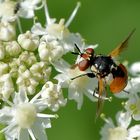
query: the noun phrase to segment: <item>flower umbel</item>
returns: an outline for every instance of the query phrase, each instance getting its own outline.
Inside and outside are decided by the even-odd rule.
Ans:
[[[0,123],[6,126],[0,132],[5,134],[5,140],[47,140],[47,137],[45,129],[51,127],[51,119],[59,117],[56,115],[46,113],[48,112],[57,112],[62,107],[67,106],[68,99],[77,101],[77,108],[81,109],[85,94],[92,102],[97,101],[97,98],[105,100],[110,98],[100,95],[100,83],[97,77],[99,71],[91,71],[91,69],[87,69],[83,71],[79,69],[78,65],[81,60],[85,59],[84,55],[86,48],[96,48],[98,45],[88,45],[79,33],[73,33],[68,28],[75,17],[81,3],[78,1],[67,21],[63,18],[58,19],[50,17],[47,4],[47,0],[0,0],[0,101]],[[117,124],[113,123],[112,119],[103,117],[106,123],[101,130],[102,140],[140,140],[140,126],[139,124],[132,126],[130,125],[133,118],[135,121],[140,120],[140,98],[139,94],[140,90],[140,63],[138,62],[131,66],[129,71],[132,76],[129,80],[126,89],[120,94],[129,99],[123,104],[127,112],[120,111],[116,116]],[[74,65],[66,62],[67,56],[64,55],[72,52],[78,55]],[[45,24],[41,21],[42,17],[36,16],[39,9],[42,15],[44,9],[44,14]],[[24,27],[27,19],[31,25],[26,31]],[[115,69],[115,65],[111,66],[111,74]],[[95,77],[89,75],[95,73]],[[107,77],[103,80],[107,82]],[[76,48],[79,53],[75,52]],[[20,19],[24,17],[24,21]],[[88,56],[92,56],[91,52]],[[90,57],[86,57],[86,59],[90,59]],[[64,93],[68,90],[68,94]],[[98,66],[102,69],[101,65]],[[123,75],[121,73],[117,75]],[[128,92],[124,94],[124,91]]]
[[[57,115],[46,114],[47,109],[57,112],[60,107],[65,106],[67,102],[67,98],[63,98],[63,89],[60,84],[57,83],[57,81],[53,82],[52,75],[51,76],[54,65],[51,64],[60,59],[64,56],[63,55],[73,50],[73,42],[77,42],[79,45],[83,44],[83,40],[80,34],[71,33],[68,28],[68,27],[74,18],[80,6],[78,2],[75,8],[70,17],[66,23],[64,19],[60,19],[58,23],[54,19],[50,18],[46,2],[46,0],[26,0],[20,1],[0,0],[0,60],[0,98],[3,103],[0,110],[0,123],[1,123],[7,126],[0,131],[4,133],[7,140],[29,140],[30,138],[33,140],[47,140],[47,136],[45,132],[45,128],[51,128],[50,118],[57,118]],[[46,23],[44,29],[41,25],[41,23],[33,23],[30,30],[24,31],[24,27],[22,26],[20,18],[24,18],[28,19],[31,18],[36,19],[35,11],[41,9],[44,8],[45,15],[46,19]],[[16,25],[18,25],[18,29],[17,31]],[[46,113],[42,113],[43,110]]]
[[[13,101],[13,103],[7,100],[3,100],[10,106],[6,106],[0,110],[0,122],[7,125],[1,132],[4,132],[6,136],[7,139],[16,139],[20,140],[25,138],[28,139],[29,139],[29,135],[33,140],[37,139],[42,140],[46,140],[47,138],[45,131],[45,128],[49,128],[51,127],[50,118],[54,118],[58,117],[56,115],[52,115],[46,114],[41,113],[40,106],[44,106],[44,103],[37,104],[37,99],[34,99],[34,102],[31,98],[30,102],[25,91],[23,90],[22,89],[19,93],[15,93]]]

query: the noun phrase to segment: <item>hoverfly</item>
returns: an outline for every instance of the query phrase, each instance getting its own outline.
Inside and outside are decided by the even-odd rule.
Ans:
[[[97,117],[100,115],[104,100],[107,95],[106,89],[108,84],[111,92],[115,94],[120,92],[123,91],[127,84],[128,79],[128,75],[127,70],[123,64],[117,64],[114,58],[118,57],[123,50],[128,47],[128,42],[133,33],[134,33],[135,29],[127,36],[127,37],[124,41],[119,44],[116,48],[107,55],[103,55],[101,54],[99,55],[95,54],[95,52],[93,48],[88,48],[83,52],[82,53],[76,43],[75,46],[77,48],[78,52],[71,52],[74,54],[81,55],[79,56],[83,59],[81,61],[76,64],[81,71],[84,71],[90,68],[91,73],[82,74],[84,75],[79,75],[76,77],[72,78],[72,80],[79,77],[83,76],[87,76],[91,78],[92,78],[96,77],[98,80],[98,86],[96,90],[96,92],[98,95],[97,115]],[[107,80],[108,79],[110,80]]]

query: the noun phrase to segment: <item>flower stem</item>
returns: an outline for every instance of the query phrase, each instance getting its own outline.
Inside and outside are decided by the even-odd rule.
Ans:
[[[17,18],[17,22],[20,33],[22,34],[23,32],[20,20],[21,19]]]

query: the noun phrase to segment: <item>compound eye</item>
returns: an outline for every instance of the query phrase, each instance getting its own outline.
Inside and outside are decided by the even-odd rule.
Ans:
[[[87,54],[94,54],[94,49],[90,48],[87,48],[86,51]]]
[[[78,67],[81,71],[83,71],[87,69],[90,65],[89,60],[83,60],[79,62]]]

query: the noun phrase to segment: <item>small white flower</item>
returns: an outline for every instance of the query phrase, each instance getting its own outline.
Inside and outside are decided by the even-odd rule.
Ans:
[[[32,66],[33,64],[37,62],[37,59],[34,53],[32,52],[26,51],[24,51],[20,54],[19,59],[20,63],[21,63],[28,67]]]
[[[45,130],[46,128],[50,128],[51,127],[50,118],[54,118],[58,117],[56,115],[52,115],[40,113],[42,110],[39,108],[44,105],[43,101],[42,103],[41,101],[39,105],[38,102],[36,96],[35,96],[29,101],[25,92],[23,90],[18,93],[15,93],[14,100],[13,98],[13,103],[7,100],[4,101],[10,105],[8,106],[4,106],[0,111],[0,122],[7,125],[8,126],[1,130],[1,132],[4,132],[6,137],[6,139],[11,140],[16,140],[14,139],[21,140],[25,139],[29,140],[29,138],[30,136],[32,140],[37,140],[35,139],[42,140],[47,140],[47,136]]]
[[[51,81],[47,81],[49,82],[46,82],[44,86],[43,85],[41,92],[40,90],[41,94],[41,99],[43,99],[45,104],[53,111],[57,111],[61,106],[65,106],[67,101],[68,100],[64,99],[62,92],[62,90],[57,84],[53,84]]]
[[[133,63],[130,67],[130,71],[132,75],[137,76],[135,75],[140,75],[140,62],[137,62]]]
[[[44,6],[46,18],[46,28],[43,28],[40,23],[35,24],[32,29],[32,32],[38,35],[44,35],[49,33],[51,35],[59,39],[62,39],[66,34],[66,37],[68,33],[69,35],[69,32],[67,28],[70,24],[74,18],[81,4],[79,3],[81,2],[78,2],[70,17],[66,23],[64,25],[64,19],[60,19],[60,22],[58,24],[54,22],[56,21],[55,19],[51,19],[49,15],[48,9],[46,1],[42,1],[44,2]]]
[[[69,35],[69,30],[65,27],[64,23],[64,19],[61,19],[58,24],[56,23],[48,24],[48,26],[46,28],[46,33],[51,34],[49,35],[56,37],[54,38],[62,39],[67,36]]]
[[[10,74],[2,74],[4,75],[0,76],[0,94],[2,98],[7,99],[11,96],[10,95],[14,92],[14,87]]]
[[[63,22],[65,21],[64,19],[60,19],[59,23],[56,23],[55,20],[51,19],[49,15],[47,6],[45,3],[44,9],[45,7],[46,19],[46,28],[43,28],[40,23],[36,23],[32,28],[32,32],[35,34],[40,35],[44,35],[46,39],[45,38],[46,42],[50,42],[49,38],[52,38],[53,38],[53,40],[51,39],[51,43],[52,41],[58,42],[59,45],[60,46],[55,48],[59,48],[59,54],[64,54],[70,51],[74,51],[74,43],[77,43],[80,47],[83,43],[83,40],[81,36],[78,34],[70,33],[68,29],[68,27],[74,18],[80,6],[80,5],[79,1],[76,6],[76,7],[72,13],[70,17],[66,23]],[[55,54],[58,55],[58,53]]]
[[[29,31],[25,32],[27,33],[21,34],[18,36],[18,41],[22,48],[29,51],[34,51],[38,48],[39,42],[39,37],[37,35],[33,34]]]
[[[69,51],[73,51],[74,49],[74,44],[75,42],[79,42],[80,39],[80,45],[79,43],[80,47],[83,42],[83,40],[79,34],[74,34],[69,32],[68,27],[74,18],[80,6],[80,3],[78,2],[75,9],[74,10],[71,15],[67,22],[64,24],[65,19],[60,19],[59,23],[54,22],[56,21],[55,19],[51,19],[49,15],[47,6],[45,3],[44,5],[46,17],[46,26],[47,27],[43,28],[40,23],[36,23],[32,28],[32,32],[35,34],[40,35],[46,35],[47,39],[46,38],[47,42],[49,42],[48,37],[49,35],[49,38],[54,38],[52,39],[59,43],[60,48],[61,46],[61,51],[63,47],[63,54],[67,53]]]
[[[59,74],[54,78],[57,79],[59,84],[64,88],[68,88],[68,97],[69,99],[73,99],[78,103],[77,108],[80,109],[83,103],[83,96],[84,94],[89,97],[92,101],[98,101],[93,97],[93,93],[97,85],[98,80],[95,78],[90,78],[86,76],[84,76],[77,78],[73,80],[70,79],[74,78],[82,74],[84,74],[87,72],[85,71],[80,71],[79,68],[75,67],[76,68],[71,68],[70,65],[63,60],[59,60],[59,62],[55,63],[54,66],[58,72],[61,72],[61,74]]]
[[[61,25],[63,21],[63,19],[61,19],[59,23],[60,24],[56,24],[56,23],[48,25],[47,29],[43,29],[39,23],[35,24],[32,29],[32,32],[35,34],[39,35],[43,35],[43,38],[42,36],[41,41],[45,41],[49,43],[54,42],[54,41],[58,43],[56,44],[60,44],[58,45],[62,47],[60,48],[63,48],[65,54],[66,53],[70,51],[74,51],[75,46],[74,45],[75,42],[78,46],[82,46],[84,42],[84,40],[81,36],[80,34],[76,33],[70,33],[67,28],[63,25],[64,26],[62,27],[61,27],[62,25]]]
[[[27,69],[25,72],[21,73],[20,74],[17,79],[16,83],[18,87],[19,90],[24,89],[27,93],[31,95],[35,93],[37,85],[39,84],[33,77],[30,71]]]
[[[16,37],[16,33],[15,26],[14,24],[3,21],[4,22],[0,22],[0,40],[3,41],[11,41]]]
[[[11,56],[15,56],[19,55],[20,51],[21,53],[21,48],[17,42],[15,41],[11,41],[13,42],[8,42],[6,45],[6,52]]]
[[[125,109],[132,115],[133,119],[138,121],[139,119],[140,121],[140,96],[139,98],[138,94],[135,93],[135,94],[130,95],[128,100],[125,104]]]
[[[0,16],[1,20],[6,21],[14,21],[16,18],[14,11],[16,6],[16,2],[9,0],[3,0],[5,1],[1,1],[0,4]]]
[[[48,66],[47,63],[46,63],[42,61],[40,62],[38,62],[32,65],[30,69],[31,72],[33,76],[37,81],[41,82],[41,84],[43,84],[49,79],[51,72],[51,67]]]
[[[40,2],[43,0],[23,0],[25,1],[21,1],[19,4],[19,9],[17,15],[18,13],[18,16],[25,18],[33,18],[35,13],[33,12],[36,10],[38,10],[42,8],[43,6],[44,5]],[[39,6],[37,5],[42,4]]]
[[[56,41],[48,42],[46,42],[42,41],[39,46],[38,50],[39,54],[41,60],[49,62],[51,62],[55,61],[59,59],[63,56],[64,52],[63,47],[62,49],[62,45],[61,47]]]
[[[133,140],[133,138],[136,138],[140,136],[140,125],[137,125],[130,127],[129,126],[131,122],[131,115],[127,112],[123,113],[125,112],[118,112],[116,116],[117,124],[117,126],[115,126],[111,118],[108,119],[104,118],[102,119],[104,119],[106,123],[102,128],[100,132],[101,136],[102,136],[101,140]]]
[[[4,74],[8,73],[9,69],[9,68],[8,64],[4,63],[5,62],[0,62],[0,76],[2,76]]]

